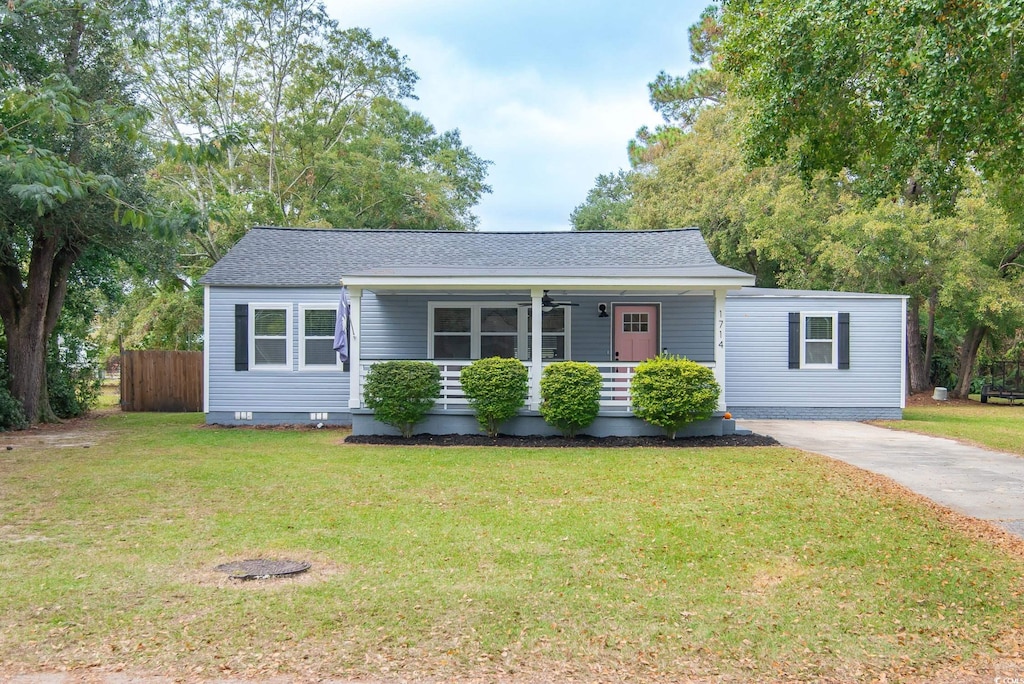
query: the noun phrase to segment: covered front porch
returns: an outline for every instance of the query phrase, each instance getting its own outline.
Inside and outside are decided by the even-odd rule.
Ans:
[[[661,434],[659,430],[633,417],[630,387],[637,365],[660,352],[685,356],[711,369],[720,387],[725,385],[725,303],[727,291],[739,286],[732,283],[696,283],[624,288],[621,283],[535,286],[514,290],[505,283],[484,287],[478,282],[459,288],[450,283],[444,289],[363,283],[359,278],[345,278],[351,306],[349,334],[350,398],[354,434],[386,434],[393,430],[375,421],[363,402],[362,389],[371,366],[385,360],[418,360],[439,366],[443,389],[434,409],[418,430],[432,434],[473,433],[480,431],[458,379],[462,370],[476,359],[494,355],[519,358],[529,370],[529,393],[525,408],[502,428],[507,434],[558,434],[540,418],[540,380],[545,367],[562,360],[584,361],[595,365],[603,377],[599,419],[585,432],[594,436]],[[717,416],[706,424],[692,427],[691,434],[729,434],[732,425],[720,417],[726,410],[723,391]]]

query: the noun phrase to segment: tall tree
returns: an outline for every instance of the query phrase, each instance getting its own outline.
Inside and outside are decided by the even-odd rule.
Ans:
[[[471,209],[489,188],[483,182],[488,164],[463,144],[457,130],[439,135],[425,118],[408,110],[401,102],[412,97],[416,76],[400,53],[385,39],[376,39],[365,29],[341,29],[317,0],[167,0],[159,5],[149,29],[156,49],[144,63],[146,101],[154,112],[152,134],[165,142],[168,159],[157,168],[162,190],[200,218],[191,228],[190,241],[197,271],[205,270],[254,223],[318,226],[466,229],[476,225]]]
[[[12,393],[21,403],[30,423],[53,419],[46,383],[46,351],[67,295],[69,274],[89,250],[116,250],[131,244],[146,216],[139,204],[147,158],[138,142],[145,112],[134,106],[125,52],[141,8],[132,0],[123,0],[102,4],[65,0],[12,0],[0,10],[0,246],[0,314],[5,332]]]
[[[633,179],[633,202],[630,219],[635,226],[647,228],[694,225],[700,227],[710,248],[720,262],[756,275],[758,286],[838,287],[831,275],[816,268],[815,247],[824,233],[825,222],[836,209],[842,185],[820,182],[808,188],[790,167],[781,164],[751,169],[745,165],[739,143],[745,116],[742,105],[730,103],[701,111],[688,132],[681,132],[673,143],[652,154],[644,170]]]
[[[595,230],[625,230],[630,227],[629,218],[632,203],[631,172],[620,170],[613,174],[601,174],[596,178],[594,187],[588,193],[584,203],[576,207],[570,215],[570,221],[574,230],[580,231]]]
[[[876,198],[900,196],[927,200],[938,212],[953,212],[968,168],[978,169],[987,177],[1019,175],[1024,169],[1024,126],[1024,55],[1019,45],[1024,25],[1024,5],[1015,0],[723,0],[722,67],[733,76],[732,83],[753,107],[745,143],[749,158],[756,163],[793,157],[805,175],[821,169],[835,174],[845,168],[854,170],[861,192]]]

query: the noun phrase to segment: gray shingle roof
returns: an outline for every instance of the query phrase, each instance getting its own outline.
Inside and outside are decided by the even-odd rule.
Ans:
[[[278,286],[291,287],[332,285],[349,276],[533,276],[696,276],[723,277],[747,275],[716,264],[697,228],[651,231],[575,232],[466,232],[260,228],[251,229],[200,281],[204,284],[230,286]]]
[[[832,291],[816,290],[745,287],[739,290],[730,291],[727,297],[772,297],[799,298],[803,297],[812,298],[884,299],[907,299],[907,295],[874,293]]]

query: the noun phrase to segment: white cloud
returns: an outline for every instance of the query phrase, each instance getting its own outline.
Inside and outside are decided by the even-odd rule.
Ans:
[[[651,54],[646,64],[628,64],[627,49],[643,44],[626,32],[638,27],[603,26],[601,34],[592,36],[585,28],[572,34],[573,43],[538,49],[529,25],[534,16],[521,9],[463,0],[442,0],[424,4],[421,0],[350,0],[343,4],[336,1],[328,10],[345,25],[366,25],[377,35],[387,36],[393,45],[409,57],[409,64],[421,77],[416,89],[419,99],[409,105],[427,116],[439,130],[460,129],[464,143],[492,163],[488,181],[494,190],[477,208],[483,230],[568,229],[570,211],[584,199],[596,176],[627,166],[626,145],[640,126],[658,124],[659,118],[648,105],[646,85],[660,68],[672,69],[672,63],[663,64],[660,48],[652,58],[661,65],[651,69]],[[624,68],[610,74],[607,63],[620,55]],[[588,63],[585,54],[601,53],[602,65]],[[677,59],[686,57],[671,45],[664,51]],[[504,34],[500,21],[519,21]],[[607,42],[613,33],[620,42],[618,47]],[[561,49],[565,57],[552,57],[554,47]],[[535,11],[546,3],[528,0]],[[569,23],[560,30],[571,31]]]
[[[610,172],[627,165],[626,144],[640,125],[656,123],[657,117],[646,102],[646,87],[642,83],[627,91],[576,84],[532,70],[503,72],[475,67],[455,51],[435,40],[407,40],[404,47],[421,79],[413,107],[423,112],[440,129],[460,128],[465,143],[473,147],[478,154],[494,162],[490,179],[495,193],[480,205],[481,227],[490,230],[567,228],[569,212],[582,201],[597,174]],[[544,220],[528,209],[532,207],[546,210]]]

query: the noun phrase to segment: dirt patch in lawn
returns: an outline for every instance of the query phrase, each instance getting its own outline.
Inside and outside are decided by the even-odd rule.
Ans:
[[[909,395],[906,398],[906,408],[945,406],[967,406],[976,407],[980,405],[979,402],[967,399],[962,399],[954,398],[951,394],[947,400],[942,401],[933,399],[933,389],[926,392],[922,392]]]
[[[247,591],[277,591],[290,587],[316,584],[327,581],[350,572],[346,566],[324,559],[315,557],[309,559],[311,566],[308,570],[299,574],[261,579],[244,580],[233,578],[228,574],[216,570],[216,564],[200,569],[193,569],[183,573],[182,578],[186,581],[200,586],[226,588]],[[266,554],[253,553],[246,557],[268,556]],[[273,557],[284,557],[289,554],[269,554]]]
[[[401,446],[433,446],[438,447],[457,446],[482,447],[574,448],[612,447],[617,448],[648,447],[693,448],[722,447],[753,447],[780,446],[773,437],[755,434],[699,437],[682,437],[672,440],[662,436],[624,437],[595,437],[583,435],[570,439],[558,436],[519,436],[501,435],[492,438],[485,435],[460,435],[456,434],[438,435],[421,434],[410,437],[374,435],[349,436],[343,441],[348,444],[363,444]]]
[[[119,411],[119,409],[101,409],[92,411],[87,415],[82,417],[37,425],[26,429],[0,433],[0,453],[27,448],[57,449],[62,448],[89,448],[104,440],[110,433],[96,428],[95,419],[104,415]]]

